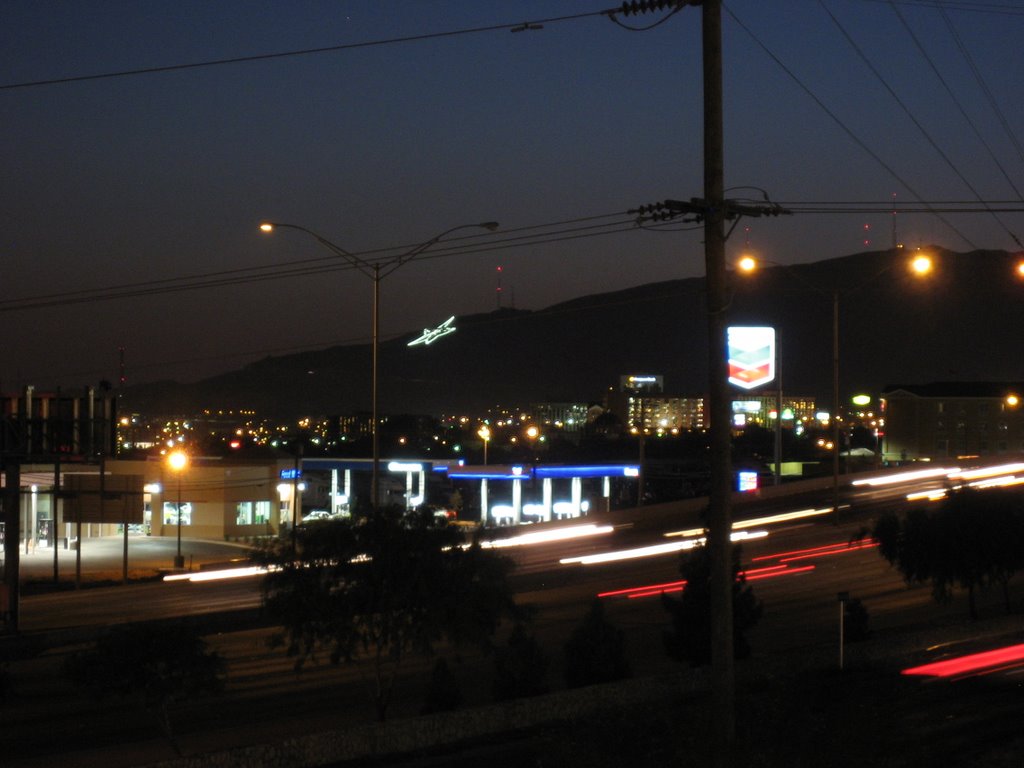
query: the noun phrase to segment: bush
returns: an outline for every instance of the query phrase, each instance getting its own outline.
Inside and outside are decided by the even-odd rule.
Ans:
[[[631,670],[625,654],[625,640],[623,632],[612,625],[605,617],[603,600],[595,599],[580,625],[575,628],[564,648],[565,658],[565,680],[568,687],[573,688],[625,679],[631,676]]]
[[[455,677],[451,671],[445,659],[440,658],[434,663],[424,702],[420,714],[427,714],[457,710],[463,702],[463,697]]]
[[[546,679],[548,661],[536,639],[528,634],[523,624],[516,624],[513,628],[507,643],[506,647],[497,649],[494,659],[496,673],[493,686],[493,695],[496,702],[545,694],[548,690]]]
[[[172,704],[190,700],[202,694],[219,693],[223,687],[224,661],[214,652],[207,652],[204,641],[195,629],[183,624],[159,625],[139,624],[116,627],[97,640],[94,651],[75,653],[66,660],[64,672],[76,685],[88,689],[97,697],[112,695],[135,700],[152,713],[165,736],[175,751],[179,752],[172,724]]]

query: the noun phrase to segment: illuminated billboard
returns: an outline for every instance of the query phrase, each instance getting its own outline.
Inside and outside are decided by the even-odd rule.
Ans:
[[[755,326],[730,326],[728,330],[728,353],[729,383],[745,389],[752,389],[770,382],[775,378],[775,329],[771,327]]]

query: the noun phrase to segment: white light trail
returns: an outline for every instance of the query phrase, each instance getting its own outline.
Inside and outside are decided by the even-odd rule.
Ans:
[[[221,569],[175,574],[167,574],[162,581],[168,582],[179,581],[200,582],[241,578],[263,575],[267,573],[268,569],[257,566]]]
[[[978,480],[993,477],[999,475],[1009,475],[1024,470],[1024,463],[1011,463],[996,466],[967,470],[958,470],[948,474],[949,479]]]
[[[890,485],[947,476],[961,471],[959,467],[949,467],[945,468],[934,468],[893,474],[882,477],[868,478],[853,481],[852,486],[873,486]]]
[[[522,546],[559,541],[564,541],[573,539],[610,533],[614,530],[613,526],[589,524],[527,533],[505,539],[481,542],[481,548],[499,548],[517,546]]]
[[[833,507],[819,509],[808,509],[788,512],[762,517],[736,521],[732,524],[732,530],[740,530],[746,528],[823,515],[832,513]],[[664,537],[681,537],[686,538],[694,536],[702,536],[706,534],[706,528],[697,528],[664,533]]]
[[[702,537],[626,550],[621,550],[569,558],[560,559],[559,564],[581,564],[586,565],[597,564],[669,554],[702,546],[706,543],[706,539]],[[741,531],[732,533],[730,537],[732,541],[737,541],[767,537],[767,531]]]

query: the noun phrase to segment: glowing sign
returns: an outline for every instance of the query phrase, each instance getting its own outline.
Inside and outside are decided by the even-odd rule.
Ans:
[[[732,401],[732,409],[734,413],[759,413],[762,407],[761,402],[756,400],[754,401]]]
[[[744,492],[755,491],[758,487],[758,476],[757,472],[751,471],[738,471],[738,490]]]
[[[455,332],[456,330],[453,324],[456,316],[452,316],[434,329],[425,328],[420,336],[407,344],[407,346],[421,345],[429,345],[440,338]]]
[[[745,389],[752,389],[772,381],[775,377],[775,330],[771,327],[730,326],[728,330],[728,349],[729,383]]]
[[[408,462],[390,461],[387,466],[388,470],[394,472],[423,472],[423,465],[420,463],[412,463]]]

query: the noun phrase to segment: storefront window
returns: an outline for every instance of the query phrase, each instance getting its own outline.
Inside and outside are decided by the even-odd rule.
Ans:
[[[176,502],[163,502],[163,525],[170,525],[175,526],[179,524],[178,508],[179,506]],[[180,524],[184,526],[191,525],[192,506],[190,502],[181,502],[180,507]]]
[[[270,501],[244,501],[238,503],[236,507],[236,524],[241,525],[265,524],[269,521],[270,511]]]

